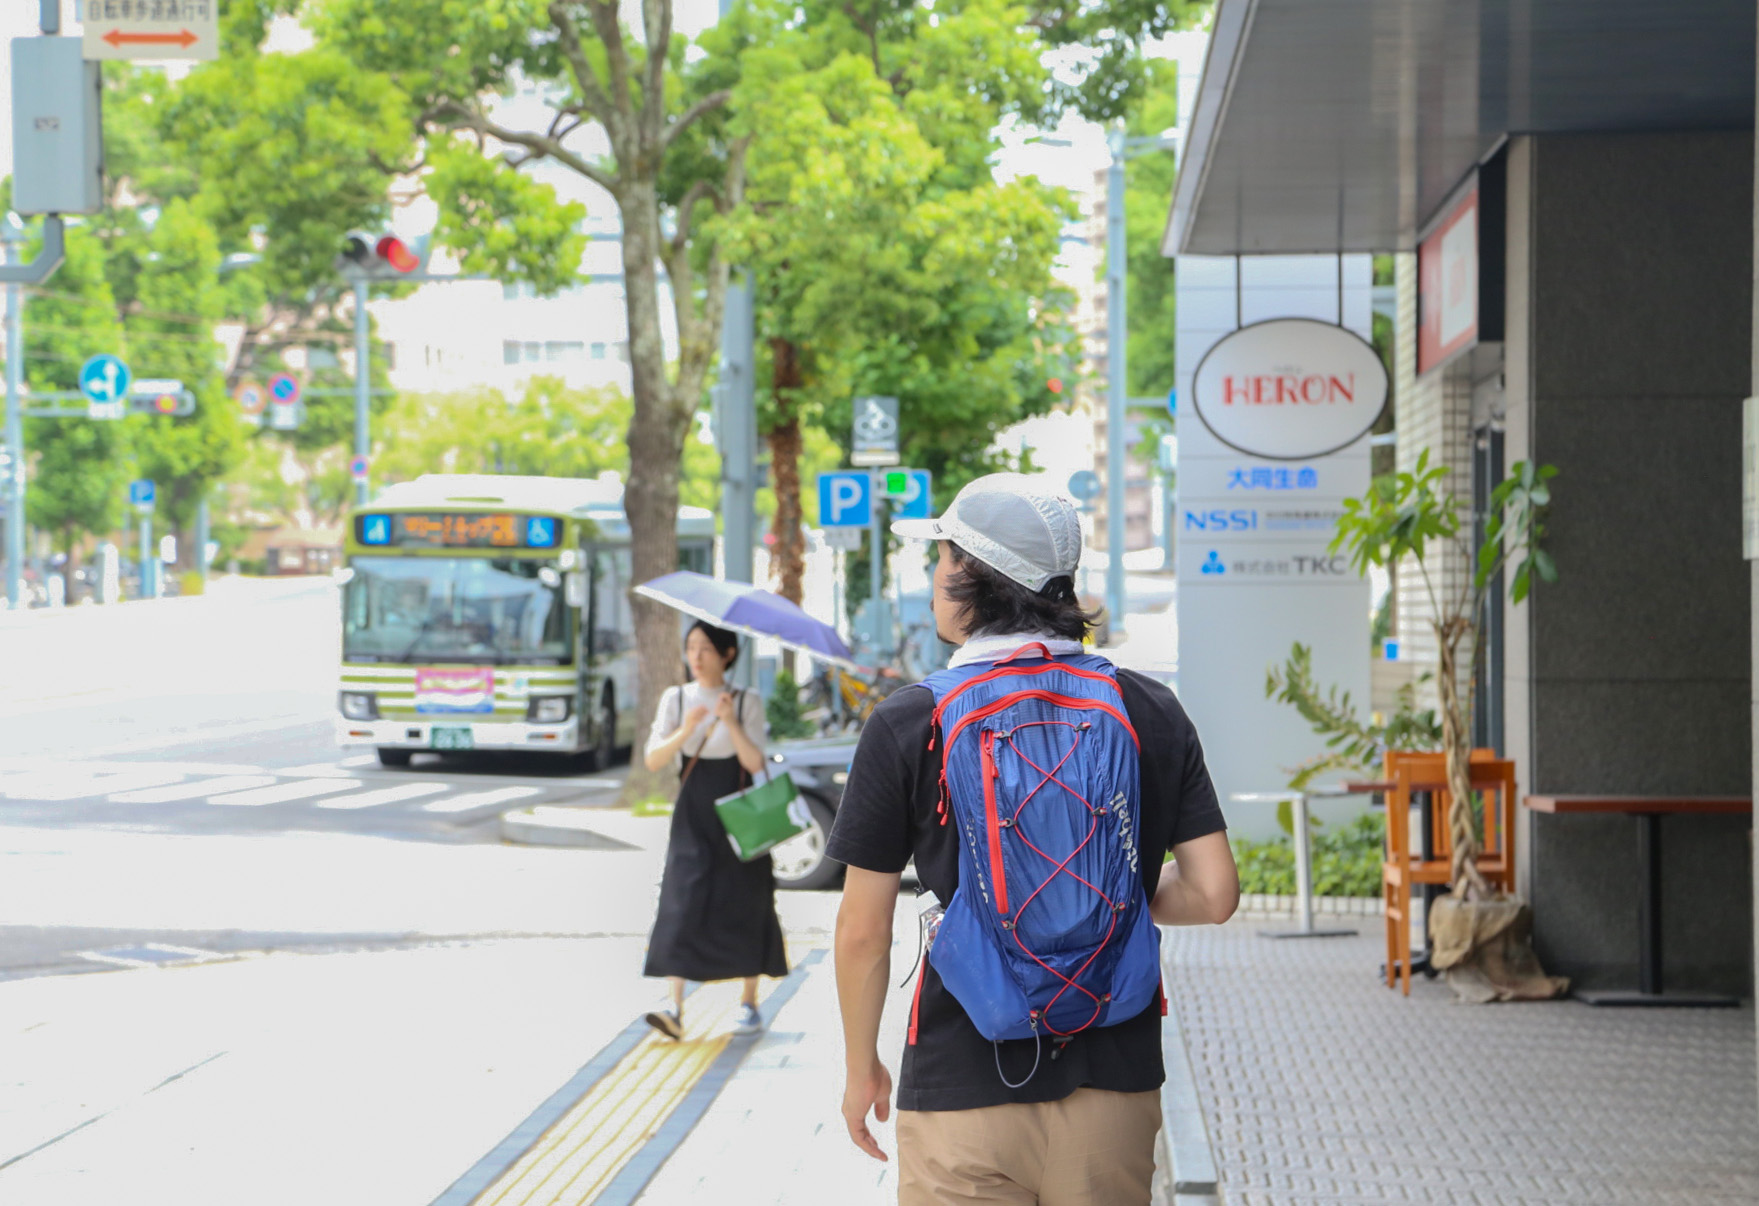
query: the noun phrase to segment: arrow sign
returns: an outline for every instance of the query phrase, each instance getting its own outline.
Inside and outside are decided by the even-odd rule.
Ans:
[[[113,0],[87,0],[80,52],[84,60],[210,60],[218,57],[218,3],[146,3],[142,0],[130,3]]]
[[[102,36],[102,40],[114,47],[130,44],[149,45],[173,44],[187,48],[199,41],[199,36],[187,29],[183,29],[175,33],[126,33],[116,29],[112,29]]]

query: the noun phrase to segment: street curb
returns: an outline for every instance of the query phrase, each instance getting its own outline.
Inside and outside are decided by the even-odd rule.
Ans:
[[[638,846],[604,835],[573,819],[559,816],[563,812],[578,813],[586,810],[565,810],[550,806],[537,805],[508,811],[499,817],[500,838],[505,842],[526,845],[625,851],[638,850]]]
[[[1170,995],[1166,999],[1167,1011],[1162,1023],[1162,1044],[1165,1067],[1165,1079],[1161,1091],[1164,1133],[1170,1165],[1171,1191],[1176,1200],[1190,1196],[1214,1198],[1218,1192],[1219,1177],[1176,1005]]]

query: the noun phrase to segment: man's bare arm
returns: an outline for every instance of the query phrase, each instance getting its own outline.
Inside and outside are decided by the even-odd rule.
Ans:
[[[890,1114],[891,1077],[878,1055],[878,1033],[889,980],[894,912],[899,892],[901,874],[873,872],[850,866],[847,873],[835,931],[836,979],[843,1025],[847,1076],[843,1113],[851,1139],[861,1149],[882,1162],[887,1159],[868,1129],[867,1114],[871,1108],[877,1121],[886,1121]]]
[[[1163,925],[1221,924],[1234,914],[1239,898],[1238,872],[1225,832],[1218,832],[1173,846],[1174,859],[1163,866],[1157,890],[1151,903],[1151,917]]]

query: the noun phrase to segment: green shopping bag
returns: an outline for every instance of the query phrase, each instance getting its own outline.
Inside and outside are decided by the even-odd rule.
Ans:
[[[811,814],[805,801],[801,799],[789,774],[784,773],[763,783],[716,800],[715,809],[725,829],[734,852],[743,861],[752,861],[766,854],[777,845],[805,832],[811,825]]]

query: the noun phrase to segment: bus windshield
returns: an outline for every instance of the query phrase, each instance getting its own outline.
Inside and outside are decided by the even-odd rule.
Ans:
[[[554,565],[533,559],[354,556],[344,602],[344,659],[355,661],[402,662],[475,662],[491,664],[564,664],[571,661],[573,626],[564,595],[562,574]]]

